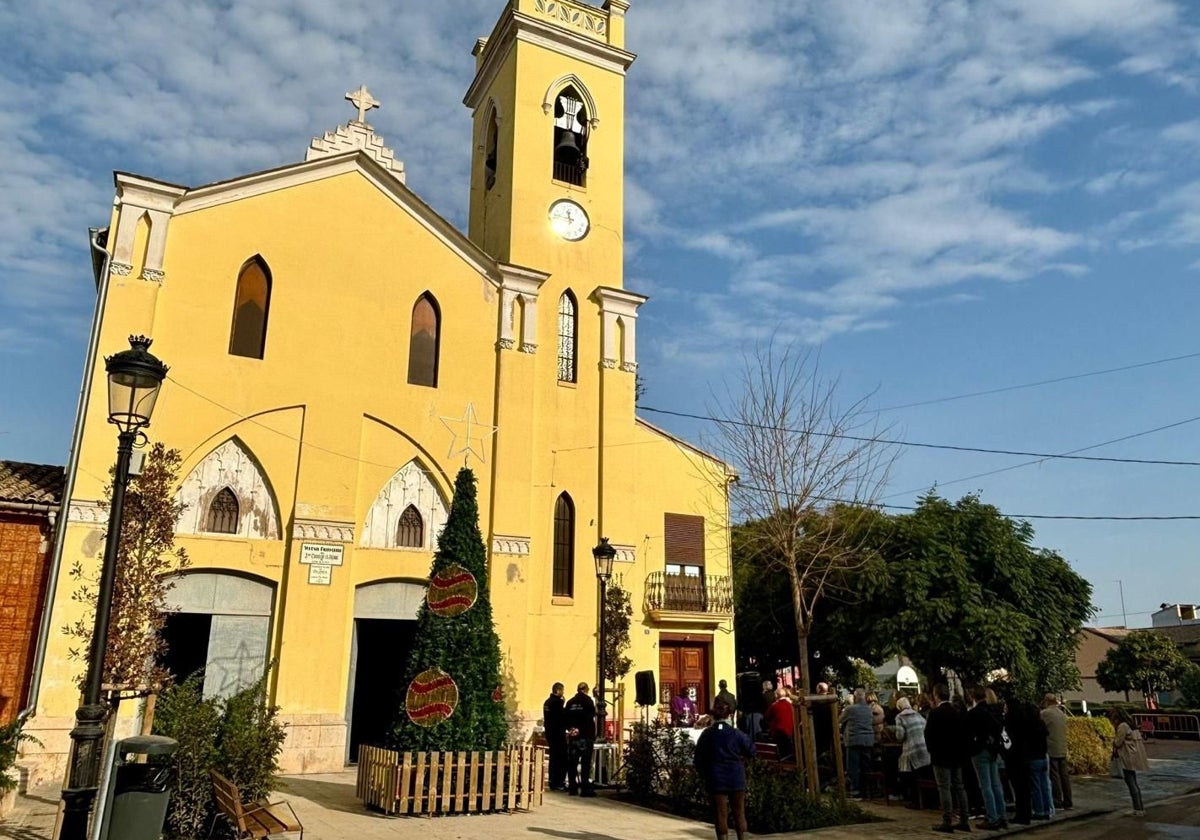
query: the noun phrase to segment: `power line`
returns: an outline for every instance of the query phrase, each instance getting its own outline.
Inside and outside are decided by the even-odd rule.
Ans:
[[[1172,423],[1071,450],[1061,453],[1061,458],[1069,458],[1077,453],[1114,444],[1160,432],[1195,422],[1200,420],[1199,416]],[[940,487],[952,485],[1021,468],[1028,466],[1042,464],[1046,459],[1036,459],[942,482],[937,482],[936,486]],[[923,491],[925,486],[907,491],[887,495],[882,498],[893,498]]]
[[[991,395],[1036,387],[1142,368],[1200,357],[1200,352],[1182,355],[1122,366],[1047,379],[1021,384],[984,390],[885,407],[876,410],[881,412],[900,410],[915,407],[944,403],[982,396]]]
[[[640,411],[770,431],[784,432],[860,442],[929,449],[1036,458],[1038,463],[1049,459],[1151,465],[1184,466],[1200,466],[1200,461],[1192,461],[1165,459],[1143,459],[1096,456],[1083,456],[1066,453],[1046,453],[910,441],[809,430],[796,429],[724,419],[705,415],[639,406]],[[1198,421],[1199,416],[1162,427],[1111,441],[1115,442]],[[1084,449],[1089,449],[1108,444],[1095,444]]]
[[[1039,520],[1104,521],[1191,521],[1200,520],[1200,515],[1074,515],[1007,513],[1001,512],[1004,517],[1012,519]],[[870,502],[840,499],[817,496],[808,497],[814,501],[873,507],[888,510],[912,512],[920,510],[920,506],[887,504],[882,502]],[[783,492],[775,488],[768,488],[738,483],[737,487],[756,492],[777,493],[784,495],[795,496],[800,494]]]

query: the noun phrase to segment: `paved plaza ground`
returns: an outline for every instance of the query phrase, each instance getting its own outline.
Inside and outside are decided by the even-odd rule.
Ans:
[[[284,778],[279,796],[291,801],[305,826],[305,840],[395,840],[419,836],[424,840],[543,840],[548,837],[569,840],[706,840],[714,836],[710,826],[629,805],[605,795],[589,800],[548,793],[545,805],[534,812],[439,818],[417,817],[388,817],[366,811],[354,797],[354,772]],[[1049,838],[1079,838],[1083,840],[1200,839],[1200,745],[1195,742],[1159,742],[1148,744],[1152,770],[1140,775],[1148,813],[1144,819],[1130,816],[1128,795],[1122,780],[1086,777],[1075,781],[1076,808],[1046,823],[1015,827],[1007,832],[976,832],[979,837],[1026,834]],[[933,811],[916,811],[876,802],[866,806],[885,822],[808,832],[774,835],[779,840],[838,840],[933,837],[930,828],[939,816]],[[0,824],[0,837],[9,840],[51,840],[58,799],[56,789],[33,790],[19,800],[18,809]]]

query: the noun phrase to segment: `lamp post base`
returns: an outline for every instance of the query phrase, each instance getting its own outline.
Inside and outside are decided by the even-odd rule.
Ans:
[[[81,705],[76,711],[76,723],[70,734],[72,742],[71,768],[68,786],[62,792],[64,807],[60,840],[87,840],[90,811],[97,794],[106,718],[109,709],[103,704]]]

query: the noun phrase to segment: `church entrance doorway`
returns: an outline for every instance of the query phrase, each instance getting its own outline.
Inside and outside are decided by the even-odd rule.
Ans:
[[[167,649],[162,664],[180,681],[203,671],[203,694],[205,698],[226,697],[257,682],[261,678],[267,661],[275,586],[260,579],[222,572],[193,572],[176,576],[167,598],[168,613],[163,631]]]
[[[417,625],[415,621],[384,619],[355,619],[355,655],[357,660],[352,695],[351,722],[349,736],[350,762],[356,762],[360,744],[383,744],[394,722],[394,716],[405,695],[404,675],[407,655],[412,645]]]
[[[659,648],[660,654],[659,672],[660,684],[660,702],[669,704],[672,697],[678,694],[681,687],[685,689],[695,702],[698,714],[708,714],[711,700],[710,695],[709,663],[711,642],[707,639],[690,637],[676,638],[665,636],[660,638]]]
[[[356,763],[360,745],[382,744],[394,722],[394,716],[407,688],[404,682],[407,658],[415,637],[417,611],[425,595],[425,584],[411,581],[383,581],[359,586],[355,592],[354,635],[351,657],[347,703],[349,729],[347,741],[347,762]]]

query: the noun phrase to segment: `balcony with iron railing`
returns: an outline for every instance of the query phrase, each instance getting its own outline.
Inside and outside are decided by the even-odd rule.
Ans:
[[[647,577],[645,587],[644,609],[650,619],[662,623],[688,624],[695,626],[715,626],[731,618],[733,614],[733,595],[731,577],[704,574],[696,575],[670,574],[660,571],[650,573]]]

